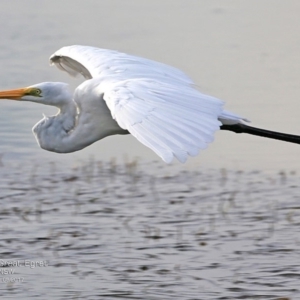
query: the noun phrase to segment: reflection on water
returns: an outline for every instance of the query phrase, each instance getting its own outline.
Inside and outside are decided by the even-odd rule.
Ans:
[[[65,171],[54,163],[46,166],[5,166],[0,167],[1,183],[1,206],[0,217],[2,226],[0,255],[2,261],[48,262],[46,266],[27,267],[21,266],[12,267],[14,275],[0,275],[5,280],[9,278],[23,278],[24,282],[0,282],[0,295],[6,299],[28,298],[54,299],[102,299],[105,295],[111,299],[294,299],[299,294],[300,254],[299,233],[300,211],[298,192],[299,174],[282,172],[267,175],[258,171],[250,172],[219,170],[206,170],[202,172],[181,172],[170,175],[151,164],[151,169],[157,171],[151,175],[147,172],[148,166],[133,161],[119,166],[113,161],[108,164],[98,161],[90,161]]]

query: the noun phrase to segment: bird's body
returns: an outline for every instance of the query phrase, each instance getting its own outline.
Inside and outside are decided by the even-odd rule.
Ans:
[[[189,155],[194,157],[212,141],[215,131],[222,129],[238,132],[243,132],[300,143],[299,137],[288,135],[283,138],[276,133],[263,131],[244,124],[245,119],[223,109],[223,101],[201,93],[190,78],[180,71],[164,64],[114,51],[85,46],[71,46],[61,48],[50,57],[50,62],[71,75],[81,74],[86,80],[71,94],[66,84],[51,82],[41,83],[27,88],[0,92],[0,98],[30,101],[58,107],[59,111],[57,115],[50,117],[45,117],[33,127],[33,131],[39,144],[43,149],[61,153],[65,153],[77,151],[109,135],[130,133],[142,143],[157,153],[164,161],[170,163],[175,156],[180,162],[185,162]],[[293,136],[293,140],[288,139]]]

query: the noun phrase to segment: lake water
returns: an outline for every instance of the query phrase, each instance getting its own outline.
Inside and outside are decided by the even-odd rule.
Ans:
[[[46,267],[15,266],[11,275],[3,274],[5,268],[0,268],[0,296],[4,299],[200,299],[299,299],[299,178],[299,146],[255,137],[219,132],[209,148],[183,165],[175,162],[170,166],[166,165],[153,153],[130,136],[109,137],[77,153],[65,155],[50,153],[39,148],[30,130],[42,116],[56,113],[54,108],[34,104],[2,100],[0,104],[1,203],[0,216],[1,227],[0,246],[1,260],[13,262],[26,260],[36,264],[40,261],[47,261]],[[236,1],[180,1],[176,0],[154,1],[91,1],[68,0],[60,1],[17,0],[1,2],[0,7],[0,89],[21,87],[44,81],[65,81],[75,88],[81,81],[48,66],[48,57],[62,46],[76,44],[89,45],[118,50],[160,61],[178,67],[190,75],[203,91],[226,101],[226,108],[250,119],[254,126],[296,134],[300,133],[299,112],[300,3],[296,0]]]

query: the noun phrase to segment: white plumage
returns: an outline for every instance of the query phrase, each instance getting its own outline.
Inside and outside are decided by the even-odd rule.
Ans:
[[[99,98],[102,93],[112,117],[122,129],[127,130],[142,143],[153,150],[167,163],[171,162],[174,156],[181,162],[185,162],[188,156],[196,156],[200,149],[204,149],[213,139],[214,132],[218,130],[222,123],[237,123],[241,121],[241,117],[223,110],[223,101],[201,93],[196,89],[193,82],[189,77],[179,70],[164,64],[114,51],[101,49],[85,46],[72,46],[61,48],[50,57],[50,61],[60,69],[66,71],[71,75],[81,74],[87,79],[93,78],[98,79],[98,85]]]

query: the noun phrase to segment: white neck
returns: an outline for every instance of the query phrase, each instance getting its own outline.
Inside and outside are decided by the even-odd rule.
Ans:
[[[98,140],[110,135],[119,134],[126,134],[127,132],[119,127],[115,120],[112,119],[111,114],[104,101],[98,98],[97,102],[97,106],[93,106],[88,109],[83,104],[78,105],[72,100],[64,104],[57,115],[47,118],[46,117],[34,126],[33,132],[41,148],[52,152],[65,153],[74,152],[82,149]]]

